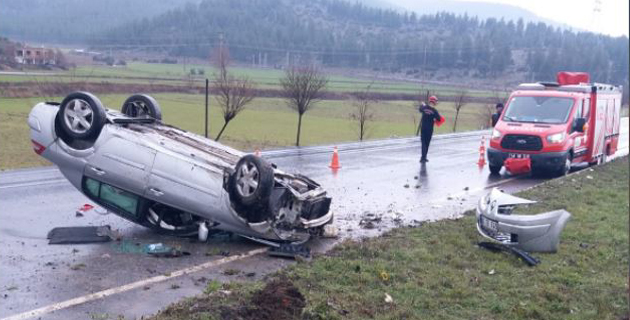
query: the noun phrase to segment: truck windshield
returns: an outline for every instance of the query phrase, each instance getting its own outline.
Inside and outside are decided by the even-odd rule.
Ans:
[[[514,122],[529,122],[538,123],[557,124],[564,123],[568,120],[569,113],[573,104],[573,99],[569,98],[563,98],[543,96],[517,96],[512,99],[503,117],[503,121]]]

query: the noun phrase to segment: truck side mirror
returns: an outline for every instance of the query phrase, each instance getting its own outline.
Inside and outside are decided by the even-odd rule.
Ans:
[[[584,132],[584,126],[586,123],[586,119],[584,118],[578,118],[574,119],[573,127],[573,131],[576,132]]]

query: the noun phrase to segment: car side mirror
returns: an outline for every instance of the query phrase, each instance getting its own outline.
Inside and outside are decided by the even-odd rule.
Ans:
[[[586,123],[586,119],[584,118],[578,118],[574,119],[573,127],[573,131],[576,132],[584,132],[584,126]]]

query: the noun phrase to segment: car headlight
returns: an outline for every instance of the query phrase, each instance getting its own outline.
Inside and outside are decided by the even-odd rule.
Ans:
[[[492,139],[497,139],[501,137],[501,132],[499,130],[495,129],[494,129],[491,136]]]
[[[550,143],[559,143],[565,140],[565,132],[561,132],[561,133],[552,134],[547,136],[547,141]]]

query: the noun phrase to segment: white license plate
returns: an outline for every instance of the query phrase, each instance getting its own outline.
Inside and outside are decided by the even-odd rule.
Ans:
[[[483,228],[493,232],[497,232],[498,230],[498,225],[497,221],[491,220],[482,216],[480,217],[481,221],[481,224]]]
[[[529,156],[531,155],[527,154],[509,153],[508,156],[509,158],[526,159],[531,157]]]

